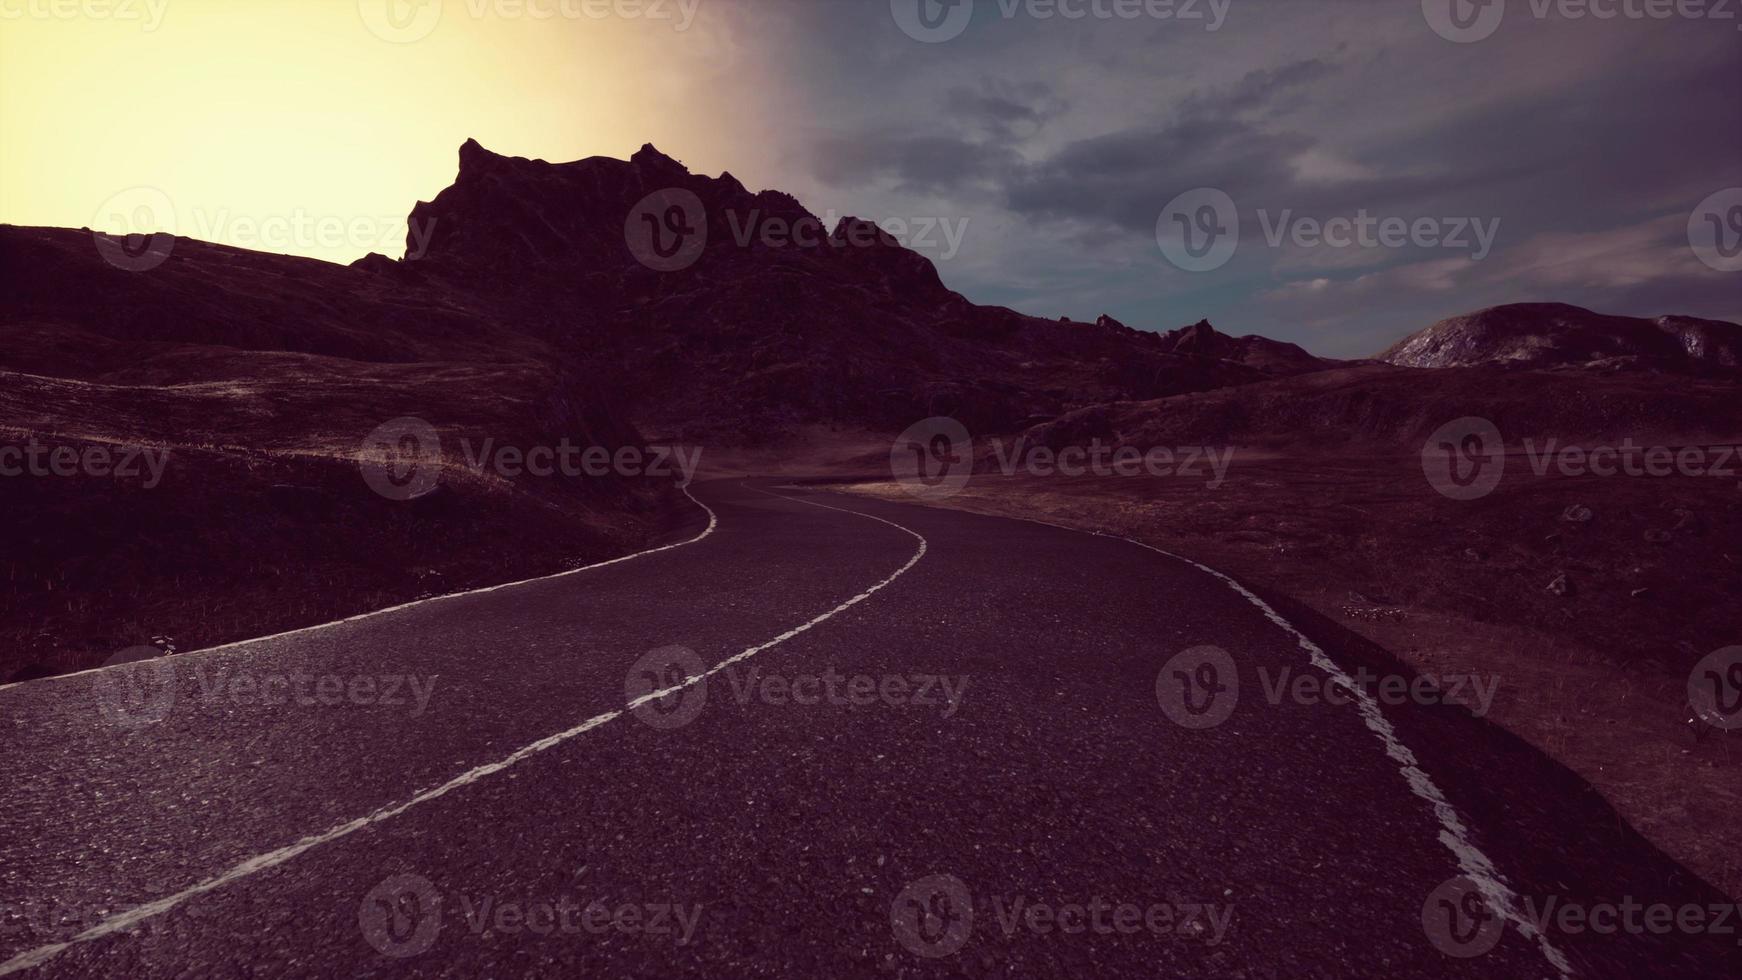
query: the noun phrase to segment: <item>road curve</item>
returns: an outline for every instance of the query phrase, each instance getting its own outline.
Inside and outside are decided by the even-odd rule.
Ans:
[[[701,483],[691,491],[716,520],[664,549],[576,573],[434,602],[168,661],[0,688],[0,973],[42,977],[163,976],[903,975],[1717,977],[1742,975],[1734,922],[1712,922],[1724,898],[1637,837],[1582,780],[1456,705],[1324,703],[1276,682],[1403,670],[1381,650],[1207,570],[1129,542],[1038,525],[752,482]],[[1210,647],[1225,653],[1239,687],[1182,714],[1177,700]],[[1665,907],[1685,918],[1664,931],[1649,910]],[[1686,907],[1703,909],[1708,926],[1686,926]],[[1596,929],[1608,910],[1624,927]]]

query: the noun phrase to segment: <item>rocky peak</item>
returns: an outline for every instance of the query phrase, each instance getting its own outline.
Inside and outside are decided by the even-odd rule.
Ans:
[[[482,146],[476,139],[468,138],[459,149],[459,172],[462,177],[480,173],[489,169],[503,158]]]
[[[1216,331],[1208,320],[1201,320],[1189,326],[1170,331],[1162,335],[1164,348],[1179,353],[1194,353],[1220,357],[1220,342],[1228,339]]]
[[[650,143],[645,143],[628,161],[639,169],[649,172],[688,175],[689,171],[685,165],[663,153]]]

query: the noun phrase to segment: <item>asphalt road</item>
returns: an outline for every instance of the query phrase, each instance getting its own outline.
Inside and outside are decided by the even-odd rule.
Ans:
[[[1528,746],[1428,691],[1380,706],[1383,678],[1403,668],[1337,628],[1139,544],[1039,525],[783,487],[721,482],[692,488],[715,519],[662,550],[554,578],[436,601],[236,647],[0,688],[0,974],[43,977],[608,976],[1731,977],[1742,975],[1735,907],[1633,833],[1584,783]],[[1362,673],[1363,698],[1330,703],[1315,693],[1331,675]]]

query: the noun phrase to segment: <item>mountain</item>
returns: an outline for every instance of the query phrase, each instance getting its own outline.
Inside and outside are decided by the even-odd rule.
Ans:
[[[1091,325],[1026,316],[1006,308],[977,306],[943,284],[931,262],[868,221],[848,216],[831,228],[779,190],[752,193],[730,174],[702,176],[648,145],[626,161],[599,157],[561,164],[498,155],[468,140],[454,184],[412,211],[413,227],[428,228],[428,248],[397,263],[372,256],[369,268],[482,298],[531,334],[600,368],[602,383],[655,432],[749,441],[815,422],[898,429],[927,415],[952,414],[978,431],[1007,429],[1023,420],[1102,402],[1154,397],[1263,379],[1268,371],[1251,363],[1168,351],[1157,335],[1106,322]],[[685,251],[673,263],[648,253],[647,229]],[[673,226],[689,229],[684,239],[665,235]]]
[[[0,504],[23,537],[0,558],[0,678],[88,667],[121,648],[171,636],[182,650],[324,621],[436,592],[536,575],[634,548],[667,533],[681,497],[668,479],[622,472],[569,480],[471,465],[484,447],[597,446],[610,451],[678,440],[714,445],[769,441],[810,425],[896,431],[927,415],[952,414],[978,433],[1008,431],[1097,404],[1221,388],[1271,377],[1258,358],[1206,349],[1172,350],[1161,336],[1112,322],[1055,321],[973,304],[944,285],[931,263],[870,222],[848,217],[830,228],[780,191],[749,192],[732,175],[700,176],[648,145],[627,161],[599,158],[559,164],[497,155],[468,140],[453,184],[413,210],[405,259],[374,254],[346,266],[163,235],[123,236],[87,229],[0,227],[0,450],[61,447],[82,459],[145,447],[167,460],[148,488],[136,479],[0,480]],[[443,450],[438,489],[409,500],[383,499],[358,478],[358,460],[378,426],[409,416],[429,423]]]
[[[1652,319],[1606,315],[1566,304],[1528,303],[1498,306],[1443,320],[1398,342],[1376,357],[1390,364],[1415,367],[1465,367],[1484,364],[1529,368],[1645,369],[1682,373],[1732,372],[1742,368],[1742,325],[1682,316],[1663,316]]]
[[[1197,356],[1239,363],[1258,368],[1271,375],[1286,375],[1321,370],[1336,366],[1339,362],[1313,356],[1297,345],[1255,335],[1233,337],[1217,332],[1206,319],[1190,326],[1161,334],[1161,348],[1171,353]]]

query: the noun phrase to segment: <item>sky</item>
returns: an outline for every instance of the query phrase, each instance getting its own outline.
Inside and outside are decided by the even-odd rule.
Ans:
[[[1742,234],[1742,3],[1642,0],[895,0],[0,0],[0,222],[154,231],[343,262],[373,251],[402,254],[407,211],[451,183],[465,138],[504,154],[556,160],[628,155],[648,141],[703,174],[730,171],[749,187],[788,190],[819,216],[859,215],[895,228],[968,298],[1050,317],[1111,315],[1136,328],[1169,329],[1206,318],[1226,333],[1263,333],[1329,356],[1366,356],[1443,317],[1505,302],[1558,301],[1628,315],[1690,314],[1742,321],[1742,271],[1699,239]]]

